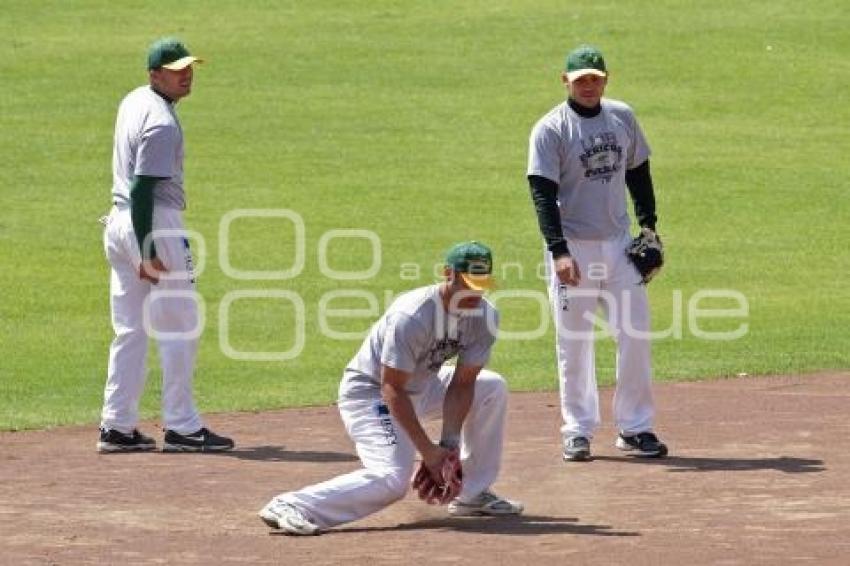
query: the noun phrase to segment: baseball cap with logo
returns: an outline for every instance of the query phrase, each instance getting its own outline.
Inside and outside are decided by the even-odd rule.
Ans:
[[[171,37],[164,37],[154,42],[150,47],[148,51],[148,70],[163,68],[171,70],[181,70],[196,62],[202,63],[204,61],[196,57],[192,56],[184,44],[178,39]]]
[[[602,53],[595,47],[588,45],[581,45],[569,53],[566,60],[566,69],[568,80],[572,81],[580,77],[588,74],[592,74],[603,77],[607,77],[607,71],[604,59]]]
[[[476,291],[484,291],[494,287],[494,282],[492,276],[492,253],[489,247],[476,241],[471,241],[456,244],[448,251],[445,264],[459,275],[469,288]]]

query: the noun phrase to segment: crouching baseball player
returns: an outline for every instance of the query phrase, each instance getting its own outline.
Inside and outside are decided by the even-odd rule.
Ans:
[[[492,256],[489,248],[475,241],[455,245],[447,252],[443,282],[413,290],[401,295],[372,327],[361,348],[345,369],[340,387],[338,408],[364,468],[297,491],[280,494],[259,511],[259,516],[268,526],[295,535],[314,535],[328,528],[368,516],[404,497],[411,483],[422,499],[431,503],[447,503],[450,515],[515,515],[522,512],[522,504],[496,496],[491,489],[499,471],[507,403],[507,386],[499,374],[483,369],[489,358],[498,322],[497,310],[482,295],[492,284]],[[442,433],[439,443],[432,442],[419,420],[442,411]],[[442,364],[457,355],[456,367]],[[414,476],[417,452],[422,460]]]

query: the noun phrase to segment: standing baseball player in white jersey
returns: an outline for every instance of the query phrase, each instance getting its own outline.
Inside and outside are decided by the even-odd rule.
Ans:
[[[446,256],[445,281],[402,294],[373,326],[359,351],[345,369],[339,391],[339,411],[364,467],[357,471],[274,498],[258,513],[264,522],[289,534],[308,535],[373,514],[405,496],[413,474],[417,451],[423,460],[419,473],[439,481],[442,466],[458,454],[463,475],[455,498],[449,503],[448,512],[453,515],[510,515],[522,512],[522,505],[495,495],[490,489],[499,472],[507,401],[507,388],[502,376],[483,368],[488,361],[497,326],[497,310],[481,296],[492,284],[492,257],[489,248],[475,241],[455,245]],[[421,425],[420,418],[438,414],[442,411],[442,432],[439,444],[432,441]],[[456,355],[457,366],[442,365]]]
[[[609,77],[602,54],[594,47],[583,45],[569,53],[561,78],[569,97],[538,120],[531,133],[527,175],[540,227],[548,249],[545,256],[557,336],[557,355],[563,423],[564,459],[573,461],[590,459],[590,441],[600,421],[595,366],[593,316],[601,305],[617,344],[616,389],[614,399],[614,418],[619,431],[616,446],[637,456],[664,457],[668,449],[653,432],[654,405],[651,387],[650,316],[645,281],[625,252],[631,241],[626,203],[626,187],[633,198],[637,220],[645,233],[660,242],[654,235],[656,221],[654,192],[649,167],[649,147],[630,107],[619,101],[602,98]]]
[[[186,208],[183,184],[183,133],[174,108],[175,103],[191,92],[194,63],[199,62],[177,39],[164,38],[151,45],[148,54],[149,84],[135,89],[124,98],[119,107],[114,136],[112,201],[114,205],[106,221],[104,240],[106,255],[111,267],[110,291],[112,323],[116,336],[111,344],[98,450],[102,452],[142,451],[156,449],[155,441],[137,431],[139,401],[145,384],[149,329],[158,342],[162,371],[162,417],[165,430],[163,451],[218,451],[232,449],[232,440],[213,433],[204,426],[193,401],[192,382],[198,339],[200,332],[190,249],[183,227],[181,211]]]

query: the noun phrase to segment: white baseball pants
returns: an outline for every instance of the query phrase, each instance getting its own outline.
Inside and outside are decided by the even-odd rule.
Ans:
[[[183,230],[181,211],[155,205],[153,216],[153,231],[167,231],[169,235],[155,238],[157,254],[170,273],[155,285],[139,278],[140,252],[133,229],[128,207],[114,207],[109,215],[104,234],[105,253],[111,266],[110,297],[112,323],[115,334],[110,350],[101,426],[129,434],[137,424],[139,403],[146,378],[146,363],[149,336],[156,337],[162,370],[162,419],[164,427],[186,435],[204,426],[193,401],[192,382],[199,334],[198,313],[190,251]]]
[[[561,286],[553,267],[551,253],[545,252],[550,296],[556,328],[556,350],[559,373],[560,397],[563,421],[561,431],[564,436],[583,436],[591,439],[600,422],[595,362],[595,331],[601,331],[596,312],[599,306],[616,342],[616,385],[613,406],[615,424],[622,433],[631,434],[653,430],[654,402],[651,387],[651,357],[649,304],[645,285],[640,284],[640,276],[624,252],[631,238],[626,234],[619,238],[603,241],[569,240],[570,251],[579,266],[581,280],[577,287]]]
[[[280,494],[278,499],[295,505],[321,528],[327,528],[368,516],[404,497],[409,488],[416,463],[417,451],[406,433],[389,413],[382,400],[377,398],[368,400],[340,400],[339,409],[347,431],[355,445],[364,468],[297,491]],[[497,477],[501,460],[503,436],[507,405],[507,386],[502,377],[494,372],[483,369],[476,380],[473,404],[464,423],[461,438],[461,459],[463,470],[463,486],[459,498],[467,502],[491,486]],[[426,391],[411,398],[419,419],[440,415],[444,399],[454,368],[445,365]]]

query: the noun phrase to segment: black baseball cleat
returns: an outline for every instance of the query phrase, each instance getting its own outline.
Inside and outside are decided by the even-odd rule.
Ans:
[[[563,459],[566,461],[587,461],[591,459],[590,444],[588,438],[581,436],[573,436],[565,439],[563,453]]]
[[[664,458],[668,453],[667,446],[659,440],[657,436],[651,432],[643,432],[630,436],[626,436],[621,433],[619,434],[615,445],[618,449],[634,453],[633,455],[638,457],[655,458]]]
[[[97,445],[97,451],[101,453],[111,453],[130,452],[151,451],[156,449],[156,444],[155,440],[142,434],[136,428],[129,435],[113,429],[107,429],[101,428],[99,438]]]
[[[206,428],[202,428],[192,434],[182,435],[172,430],[166,430],[164,438],[163,452],[218,452],[230,450],[234,447],[234,443],[232,439],[218,435]]]

